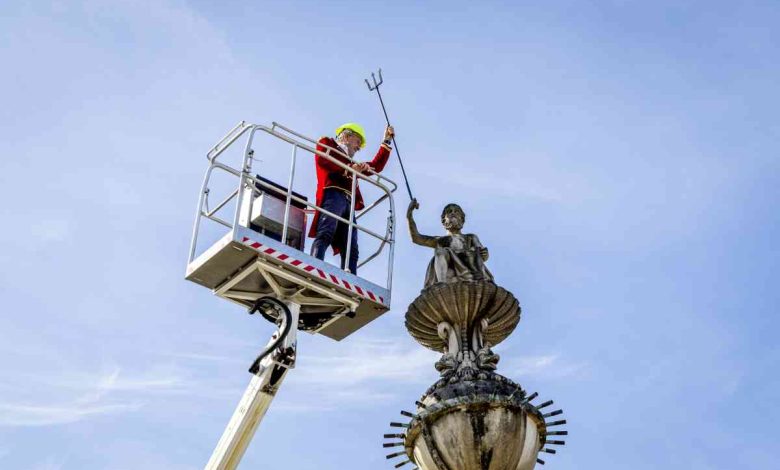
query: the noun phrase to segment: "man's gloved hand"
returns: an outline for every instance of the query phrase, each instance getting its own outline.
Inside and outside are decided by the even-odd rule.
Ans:
[[[393,138],[395,134],[394,128],[392,126],[388,125],[385,130],[384,135],[384,140],[387,141]]]

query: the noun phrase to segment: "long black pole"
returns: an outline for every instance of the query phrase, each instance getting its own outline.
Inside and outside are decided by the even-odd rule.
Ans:
[[[398,157],[405,183],[410,199],[413,200],[414,198],[412,194],[408,180],[400,153],[397,143],[395,139],[395,135],[393,134],[392,138]],[[386,121],[387,125],[391,126],[381,94],[379,90],[379,86],[376,86],[375,89],[379,98]]]

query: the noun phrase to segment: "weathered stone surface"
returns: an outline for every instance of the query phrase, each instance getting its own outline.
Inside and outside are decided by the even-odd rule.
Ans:
[[[437,249],[426,276],[426,287],[409,306],[405,317],[407,329],[414,339],[425,347],[443,353],[435,365],[441,376],[426,392],[418,403],[416,414],[401,412],[412,420],[407,424],[392,422],[391,427],[407,429],[404,434],[386,434],[385,439],[402,439],[404,442],[388,442],[383,447],[394,448],[403,445],[405,451],[395,451],[387,455],[387,459],[406,457],[421,470],[533,470],[540,451],[555,453],[552,449],[544,449],[545,444],[564,445],[558,440],[547,441],[548,427],[564,425],[565,421],[546,422],[543,414],[529,401],[538,395],[529,397],[519,385],[495,372],[500,358],[491,348],[507,338],[517,326],[521,313],[520,305],[512,293],[494,283],[492,276],[483,265],[489,254],[473,235],[464,236],[459,232],[465,217],[460,207],[446,207],[441,217],[450,236],[430,237],[418,233],[411,214],[417,203],[413,201],[407,210],[413,242]],[[546,413],[547,417],[558,416],[562,410]],[[538,405],[542,408],[551,405],[552,400]],[[552,436],[566,435],[556,429]],[[396,468],[409,462],[401,461]]]
[[[492,282],[484,281],[466,281],[447,284],[437,284],[427,288],[410,304],[405,317],[407,330],[419,343],[430,349],[441,352],[446,352],[448,347],[447,339],[440,336],[439,326],[443,321],[458,329],[460,335],[470,341],[474,329],[483,319],[488,321],[481,336],[484,342],[494,346],[508,337],[516,327],[520,319],[521,310],[517,299],[508,291]]]
[[[407,209],[407,220],[411,238],[414,244],[434,248],[434,255],[427,268],[424,286],[428,287],[440,283],[448,283],[462,281],[493,281],[493,277],[485,264],[489,256],[488,248],[483,246],[476,234],[465,234],[461,232],[466,218],[465,213],[459,205],[452,203],[445,205],[441,215],[441,222],[448,234],[443,236],[435,236],[423,235],[419,233],[413,215],[413,211],[420,206],[414,198]]]
[[[418,407],[416,418],[412,420],[404,442],[406,452],[422,470],[527,470],[533,468],[546,431],[543,418],[533,405],[527,403],[525,393],[519,385],[497,374],[491,374],[490,379],[462,381],[431,388],[421,401],[425,407]]]

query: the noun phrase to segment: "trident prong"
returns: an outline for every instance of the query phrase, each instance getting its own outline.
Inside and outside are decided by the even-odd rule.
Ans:
[[[378,97],[386,120],[387,126],[390,126],[390,122],[387,113],[379,88],[383,81],[381,68],[378,69],[379,80],[377,82],[376,76],[372,71],[371,76],[373,83],[373,87],[368,79],[364,79],[369,91],[376,91]],[[395,147],[396,153],[398,157],[405,183],[410,200],[414,200],[402,160],[401,161],[400,151],[396,142],[395,136],[393,136],[392,141]]]
[[[376,90],[383,82],[382,73],[381,74],[381,69],[382,68],[378,69],[379,81],[377,81],[376,76],[372,71],[371,75],[373,83],[373,87],[369,82],[368,79],[364,79],[367,85],[369,90],[372,91]]]

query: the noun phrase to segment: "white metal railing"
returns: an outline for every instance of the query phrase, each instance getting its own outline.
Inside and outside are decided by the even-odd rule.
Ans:
[[[348,225],[347,242],[345,260],[349,260],[352,249],[352,234],[355,228],[380,241],[378,249],[357,265],[361,267],[377,257],[388,247],[388,263],[386,287],[390,291],[392,284],[394,245],[395,211],[392,194],[397,188],[397,184],[382,175],[372,172],[368,175],[361,173],[329,154],[331,152],[336,153],[351,163],[353,160],[339,149],[328,147],[327,152],[317,150],[317,141],[294,131],[275,122],[269,127],[242,121],[227,133],[206,155],[209,162],[201,188],[191,242],[188,264],[195,260],[199,233],[201,226],[201,220],[205,218],[221,224],[231,230],[238,226],[245,193],[242,188],[252,187],[252,196],[249,201],[249,214],[252,214],[252,205],[259,187],[277,194],[283,193],[278,188],[252,175],[252,165],[254,152],[252,145],[256,132],[260,131],[292,145],[291,160],[287,186],[283,227],[281,241],[286,243],[289,221],[290,205],[294,202],[304,205],[309,209],[328,215]],[[299,149],[309,152],[313,158],[318,155],[329,160],[344,170],[352,174],[352,194],[349,220],[344,218],[293,194],[293,188]],[[223,171],[238,178],[238,186],[212,209],[208,208],[209,184],[214,170]],[[384,236],[357,222],[362,216],[378,207],[385,200],[390,202]],[[356,215],[356,187],[358,178],[382,191],[382,195]],[[216,160],[247,131],[248,136],[245,144],[241,169],[237,169]],[[234,200],[237,201],[232,221],[225,220],[215,214]]]

